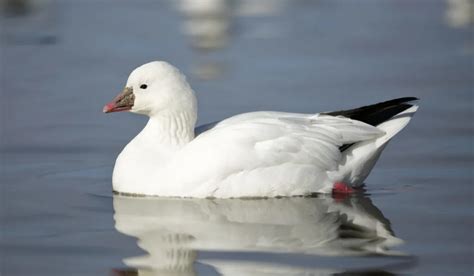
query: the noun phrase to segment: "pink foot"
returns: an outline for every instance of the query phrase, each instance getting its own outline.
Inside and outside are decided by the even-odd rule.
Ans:
[[[341,182],[335,182],[333,186],[333,193],[351,194],[355,191],[354,189],[345,183]]]
[[[356,191],[351,187],[345,183],[341,182],[336,182],[335,184],[334,182],[332,193],[334,198],[337,199],[342,200],[346,198],[350,195]]]

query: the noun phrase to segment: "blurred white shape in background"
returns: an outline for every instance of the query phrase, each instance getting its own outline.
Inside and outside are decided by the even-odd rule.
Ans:
[[[287,0],[263,0],[259,1],[247,0],[180,0],[174,2],[183,17],[182,29],[184,34],[189,37],[191,45],[196,50],[207,53],[216,51],[224,48],[228,46],[235,29],[235,24],[234,19],[237,17],[248,17],[273,16],[284,10],[289,1]],[[225,65],[221,62],[211,61],[209,56],[206,57],[196,64],[192,70],[194,75],[201,79],[208,80],[218,78],[225,70]],[[256,25],[250,30],[240,30],[240,32],[247,36],[261,38],[272,37],[281,30],[280,26],[268,25]]]
[[[447,7],[445,15],[445,19],[448,25],[455,28],[465,27],[473,23],[474,13],[474,0],[447,0]]]
[[[191,37],[193,47],[194,47],[200,50],[212,50],[225,47],[229,38],[230,26],[231,26],[232,8],[230,1],[226,0],[180,0],[178,3],[178,8],[185,15],[183,29],[184,33]]]
[[[229,42],[231,34],[233,11],[233,2],[230,0],[180,0],[175,2],[178,9],[184,17],[182,27],[183,32],[190,40],[191,46],[195,49],[201,52],[212,52],[226,47]],[[217,78],[221,75],[224,70],[224,66],[218,62],[209,60],[208,56],[196,64],[192,70],[194,75],[203,80],[209,80]]]

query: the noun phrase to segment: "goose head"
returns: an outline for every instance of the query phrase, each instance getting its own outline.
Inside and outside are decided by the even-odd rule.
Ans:
[[[186,112],[196,113],[196,99],[193,91],[186,80],[185,76],[176,68],[167,62],[161,61],[155,61],[143,65],[132,71],[122,92],[118,95],[109,103],[104,106],[103,112],[107,113],[123,111],[127,111],[152,117],[163,112],[179,113]]]

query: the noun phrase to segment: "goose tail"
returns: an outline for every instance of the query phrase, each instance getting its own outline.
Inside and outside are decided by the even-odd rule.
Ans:
[[[384,135],[372,140],[364,141],[341,147],[343,157],[337,173],[338,177],[345,183],[354,187],[361,186],[375,165],[385,147],[392,138],[404,128],[406,127],[418,109],[418,105],[409,102],[419,99],[412,97],[406,97],[385,102],[374,105],[347,111],[346,116],[356,120],[358,119],[374,126],[384,131]],[[344,116],[344,114],[337,114],[337,115]],[[339,111],[339,113],[343,113],[345,111]]]

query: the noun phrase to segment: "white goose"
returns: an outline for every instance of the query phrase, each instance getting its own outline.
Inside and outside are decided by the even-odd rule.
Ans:
[[[407,103],[417,99],[412,97],[402,98],[351,110],[314,114],[305,114],[278,112],[254,112],[237,115],[214,124],[195,129],[197,117],[197,103],[194,92],[178,69],[163,61],[154,61],[138,67],[130,74],[124,91],[104,107],[104,112],[129,111],[149,116],[148,124],[122,151],[116,161],[113,174],[113,190],[119,193],[144,195],[199,198],[264,197],[307,195],[314,193],[329,193],[334,190],[341,192],[350,192],[352,187],[360,186],[368,175],[388,141],[409,123],[418,106]]]

